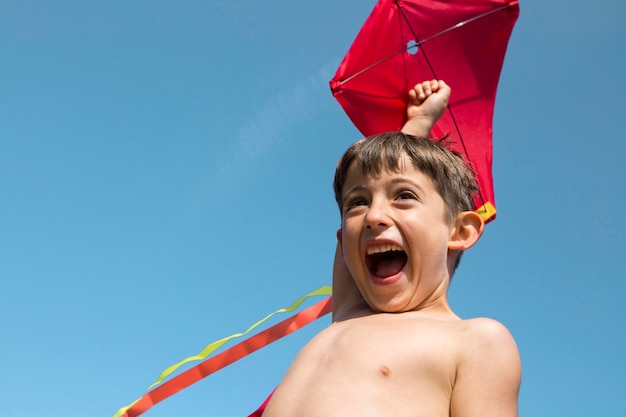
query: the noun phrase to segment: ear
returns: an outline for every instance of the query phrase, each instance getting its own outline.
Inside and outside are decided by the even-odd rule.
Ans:
[[[482,234],[484,229],[484,222],[480,215],[473,211],[465,211],[458,215],[452,226],[448,242],[448,249],[453,250],[465,250],[470,248],[478,241]]]
[[[342,230],[341,228],[337,230],[336,234],[338,242],[338,247],[341,252],[342,257],[343,256],[342,245]]]

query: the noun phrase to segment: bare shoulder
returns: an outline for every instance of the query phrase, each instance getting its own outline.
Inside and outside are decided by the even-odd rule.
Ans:
[[[460,342],[461,349],[459,353],[459,371],[478,368],[485,372],[501,373],[514,376],[518,374],[517,370],[521,369],[519,353],[514,338],[506,327],[498,321],[487,318],[477,318],[462,321],[463,329]]]
[[[463,320],[461,326],[459,360],[457,366],[457,374],[452,396],[451,413],[453,417],[486,416],[517,416],[517,400],[521,377],[521,363],[519,353],[514,339],[506,327],[497,321],[485,318]]]
[[[517,348],[513,337],[507,328],[501,323],[495,320],[488,318],[476,318],[462,321],[464,343],[466,343],[468,359],[483,355],[492,350],[500,352],[504,349],[504,353],[508,353],[517,355]]]

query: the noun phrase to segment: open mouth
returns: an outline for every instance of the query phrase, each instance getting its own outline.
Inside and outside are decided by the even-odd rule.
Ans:
[[[396,245],[389,244],[389,245],[378,246],[368,248],[365,260],[367,268],[372,276],[379,278],[386,278],[395,275],[401,271],[406,264],[408,258],[406,253],[403,249]]]

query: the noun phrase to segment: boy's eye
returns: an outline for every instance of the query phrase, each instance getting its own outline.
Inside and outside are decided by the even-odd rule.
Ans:
[[[407,191],[403,191],[399,193],[397,197],[399,199],[417,199],[417,197],[413,192]]]
[[[351,207],[358,206],[362,206],[367,205],[367,204],[366,200],[359,198],[358,199],[354,199],[350,204]]]
[[[355,207],[361,206],[365,206],[368,204],[366,199],[365,199],[361,197],[356,197],[347,201],[347,203],[345,206],[348,210]]]

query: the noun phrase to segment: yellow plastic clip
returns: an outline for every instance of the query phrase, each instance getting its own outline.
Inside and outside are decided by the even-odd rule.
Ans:
[[[475,210],[481,217],[485,222],[489,221],[491,219],[496,215],[496,211],[495,207],[490,203],[492,202],[487,201],[482,206]]]

